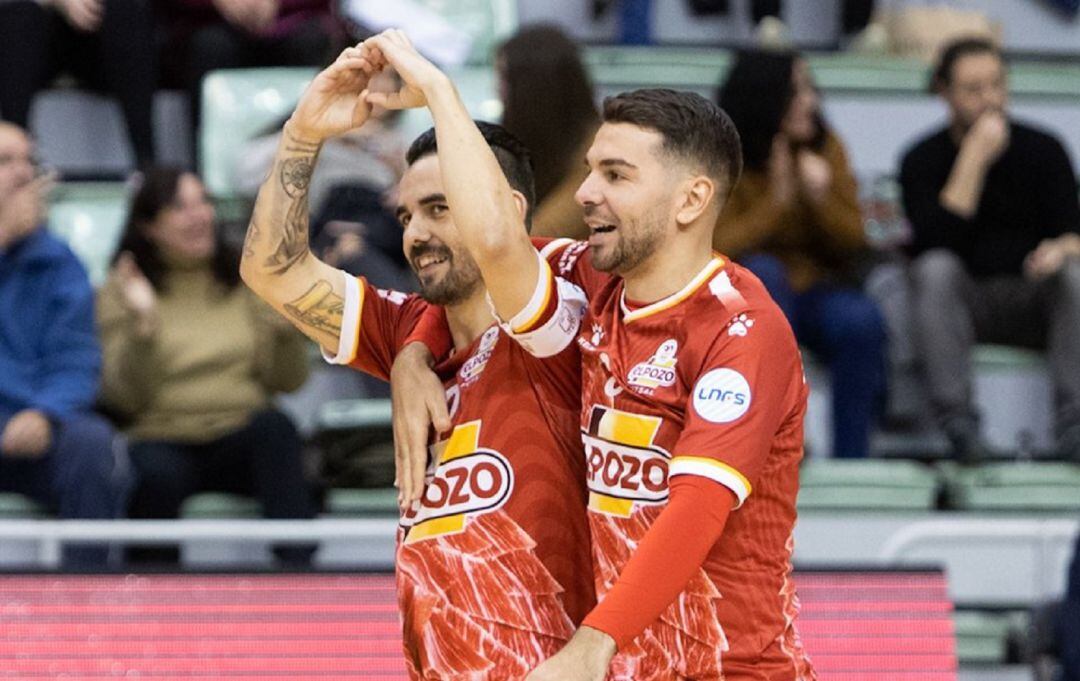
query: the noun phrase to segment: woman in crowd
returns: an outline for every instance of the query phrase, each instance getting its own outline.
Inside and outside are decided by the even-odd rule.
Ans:
[[[131,457],[138,481],[129,510],[132,518],[176,518],[184,499],[198,491],[215,490],[254,494],[268,518],[312,518],[315,510],[301,467],[301,442],[293,423],[270,403],[275,392],[294,390],[305,381],[307,370],[307,341],[239,284],[239,254],[222,242],[216,228],[214,211],[197,176],[177,169],[150,169],[133,200],[126,228],[109,280],[99,294],[98,314],[104,357],[102,392],[106,406],[127,421]],[[176,549],[133,552],[132,559],[175,563]],[[311,548],[294,548],[277,552],[287,562],[305,562]]]
[[[537,206],[533,216],[532,235],[537,236],[553,236],[588,237],[582,210],[573,197],[583,177],[584,158],[600,122],[594,99],[593,87],[581,58],[578,46],[558,28],[548,25],[536,25],[521,30],[501,46],[496,57],[500,96],[504,106],[502,125],[525,144],[530,152],[535,174]]]
[[[865,457],[869,450],[869,438],[884,399],[886,331],[882,317],[874,302],[861,291],[855,270],[867,248],[858,201],[856,182],[841,141],[824,121],[807,63],[796,54],[756,51],[739,53],[718,93],[718,103],[733,118],[741,136],[745,169],[721,216],[714,234],[714,248],[743,262],[760,277],[791,322],[799,342],[827,362],[832,378],[834,456],[849,458]]]

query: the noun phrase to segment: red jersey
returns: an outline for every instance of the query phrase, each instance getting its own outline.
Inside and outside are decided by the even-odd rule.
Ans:
[[[545,360],[531,356],[499,329],[494,320],[490,328],[465,349],[451,354],[434,368],[445,384],[453,429],[449,437],[433,444],[423,499],[401,517],[396,570],[407,666],[413,679],[518,680],[565,644],[576,626],[595,603],[586,512],[585,476],[576,423],[580,405],[580,356],[575,344],[568,342]],[[428,305],[416,296],[377,289],[361,279],[348,278],[341,344],[335,361],[387,379],[394,357]]]
[[[796,341],[788,323],[761,283],[747,270],[716,255],[682,291],[647,306],[636,306],[625,298],[623,280],[598,273],[587,263],[586,244],[568,242],[548,247],[555,274],[582,286],[590,300],[577,336],[583,359],[581,435],[584,444],[597,595],[603,598],[668,500],[668,476],[699,475],[730,488],[739,502],[698,573],[662,616],[613,659],[610,678],[619,680],[704,679],[792,681],[815,679],[793,623],[799,607],[790,577],[799,465],[803,451],[803,422],[808,394]],[[554,298],[558,289],[542,276],[536,289],[548,288]]]

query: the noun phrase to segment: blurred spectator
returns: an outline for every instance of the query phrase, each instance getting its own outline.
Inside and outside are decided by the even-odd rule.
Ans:
[[[101,356],[94,328],[93,292],[84,268],[69,249],[44,229],[45,199],[52,178],[35,176],[31,142],[23,130],[9,123],[0,123],[0,491],[22,493],[48,506],[64,519],[107,519],[119,516],[127,486],[127,469],[114,457],[114,430],[90,411],[98,386]],[[64,566],[73,568],[104,567],[107,561],[107,547],[72,546],[64,552]]]
[[[1005,67],[997,47],[984,39],[963,39],[944,49],[931,84],[950,107],[949,124],[916,143],[903,157],[901,171],[903,203],[913,229],[912,264],[915,333],[935,413],[961,461],[974,459],[986,452],[972,400],[969,358],[976,341],[1047,347],[1056,389],[1059,456],[1080,459],[1080,234],[1076,179],[1064,148],[1053,136],[1008,118]]]
[[[504,105],[502,125],[525,144],[531,153],[535,174],[538,205],[534,213],[532,235],[537,236],[588,238],[582,208],[573,197],[581,182],[584,159],[599,124],[592,83],[582,62],[578,46],[558,28],[548,25],[538,25],[522,29],[501,46],[496,57],[500,95]]]
[[[275,392],[297,389],[307,376],[307,341],[239,284],[239,256],[218,238],[214,211],[197,176],[173,168],[149,171],[133,201],[128,222],[110,278],[100,293],[99,316],[104,349],[103,399],[108,406],[129,419],[130,456],[139,480],[129,510],[133,518],[175,518],[186,497],[200,491],[213,490],[255,495],[268,518],[312,518],[315,511],[301,468],[301,442],[293,423],[270,403]],[[176,562],[176,550],[132,552],[139,560]],[[278,553],[286,560],[302,562],[307,553],[296,548]]]
[[[1068,578],[1065,597],[1059,612],[1059,626],[1058,637],[1060,644],[1060,653],[1062,665],[1062,674],[1059,681],[1080,681],[1080,535],[1078,535]]]
[[[0,116],[24,128],[28,126],[30,107],[35,94],[47,86],[60,71],[69,72],[92,88],[110,93],[118,99],[125,116],[129,136],[138,166],[150,165],[154,159],[152,104],[157,79],[152,8],[148,0],[0,0]]]
[[[157,0],[167,35],[163,60],[163,67],[169,81],[177,83],[189,91],[193,132],[197,134],[201,119],[201,81],[206,74],[216,69],[279,66],[317,66],[324,63],[335,50],[342,35],[329,0]]]
[[[746,169],[728,201],[713,236],[716,250],[742,260],[762,281],[790,320],[798,340],[828,363],[832,381],[834,455],[845,459],[868,456],[869,438],[884,398],[886,337],[884,323],[874,302],[861,291],[854,270],[866,246],[854,177],[841,142],[822,120],[818,98],[806,62],[795,54],[753,51],[739,53],[719,92],[717,101],[736,123],[742,142]]]

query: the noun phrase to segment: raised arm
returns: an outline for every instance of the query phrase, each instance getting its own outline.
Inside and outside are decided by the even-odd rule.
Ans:
[[[418,53],[401,31],[390,30],[364,42],[365,53],[378,62],[382,60],[394,67],[405,83],[400,92],[390,94],[370,93],[367,101],[393,108],[428,107],[434,119],[441,173],[449,206],[462,241],[478,265],[497,313],[504,320],[512,320],[529,305],[537,286],[542,264],[529,239],[524,220],[525,208],[524,197],[512,190],[494,154],[470,116],[450,79]]]
[[[339,345],[345,297],[345,274],[317,259],[310,250],[308,236],[308,187],[322,141],[363,125],[371,109],[362,96],[374,67],[360,55],[360,49],[350,47],[343,51],[336,61],[317,75],[302,96],[291,118],[285,125],[270,174],[260,188],[246,236],[241,264],[241,276],[249,287],[304,333],[329,351],[335,352]]]

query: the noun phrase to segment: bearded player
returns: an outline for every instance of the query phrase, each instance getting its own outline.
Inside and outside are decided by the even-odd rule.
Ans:
[[[449,402],[450,433],[432,445],[425,495],[403,512],[397,557],[397,580],[407,666],[412,679],[517,680],[563,645],[595,602],[576,421],[580,406],[580,358],[577,348],[559,327],[571,322],[558,320],[518,330],[550,350],[546,359],[535,358],[501,331],[488,305],[477,267],[460,243],[446,197],[434,131],[420,136],[409,149],[396,212],[403,229],[403,248],[421,284],[421,297],[376,288],[318,260],[308,247],[307,187],[323,140],[363,125],[371,108],[361,97],[374,68],[351,47],[309,85],[285,127],[272,172],[260,191],[246,240],[241,270],[245,283],[324,349],[329,359],[387,379],[395,356],[419,323],[435,324],[451,341],[449,351],[435,363],[440,399]],[[523,146],[499,126],[484,125],[483,139],[508,178],[519,219],[527,223],[533,196],[531,166]],[[414,485],[402,494],[410,502],[420,485]]]

